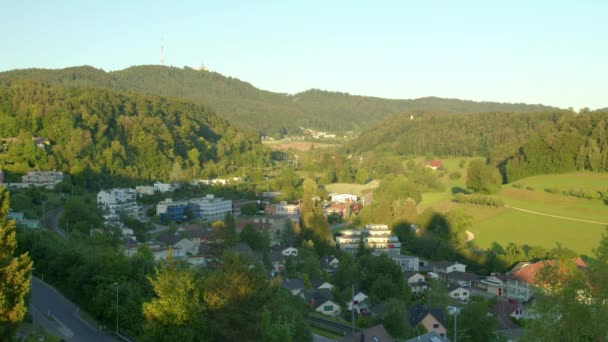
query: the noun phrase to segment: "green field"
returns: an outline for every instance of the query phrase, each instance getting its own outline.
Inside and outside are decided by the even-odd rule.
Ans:
[[[453,187],[464,187],[465,178],[452,182],[447,177],[444,181],[447,190],[442,193],[423,193],[422,207],[430,206],[442,212],[458,207],[462,208],[473,216],[473,225],[471,230],[475,235],[475,243],[483,248],[490,247],[494,241],[504,246],[511,242],[515,242],[519,244],[538,245],[549,248],[555,247],[557,242],[580,253],[591,255],[591,250],[596,247],[601,236],[605,229],[605,225],[574,221],[520,211],[510,208],[493,208],[470,205],[463,205],[451,202]],[[516,188],[506,184],[497,196],[501,198],[507,206],[533,211],[538,213],[604,223],[608,223],[608,206],[602,200],[591,200],[547,193],[544,189],[550,187],[558,187],[563,189],[578,188],[589,190],[608,187],[608,174],[598,174],[586,172],[558,175],[546,175],[527,178],[519,181],[525,188]],[[451,159],[443,162],[450,170],[456,170],[458,158],[454,167],[450,168]],[[534,187],[535,191],[525,190],[526,186]]]
[[[518,244],[539,245],[546,248],[554,248],[558,241],[563,246],[583,254],[591,255],[592,249],[597,247],[598,243],[605,228],[600,225],[566,220],[527,213],[508,208],[496,208],[479,207],[469,211],[475,217],[473,226],[471,230],[475,235],[474,243],[483,248],[489,248],[495,241],[504,247],[512,241]]]
[[[329,192],[338,193],[346,193],[356,195],[361,197],[363,190],[368,189],[375,189],[379,185],[379,181],[374,180],[366,184],[342,183],[334,183],[325,185],[325,189]]]
[[[545,175],[529,177],[521,180],[515,183],[520,183],[525,187],[529,186],[533,188],[537,191],[544,191],[544,189],[549,188],[556,187],[563,190],[573,189],[594,190],[608,190],[608,173],[580,172],[576,172],[572,173],[551,175]]]

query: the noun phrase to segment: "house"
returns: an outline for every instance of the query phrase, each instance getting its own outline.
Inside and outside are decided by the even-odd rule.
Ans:
[[[505,281],[507,279],[502,276],[498,275],[492,275],[478,281],[476,287],[489,293],[493,294],[497,296],[503,296],[505,293],[506,284]]]
[[[402,272],[406,281],[410,287],[413,294],[419,294],[425,292],[429,287],[429,283],[425,281],[425,277],[419,273],[411,271]]]
[[[538,275],[543,268],[554,264],[556,260],[545,260],[534,263],[522,262],[517,264],[510,273],[506,274],[507,286],[507,297],[511,299],[516,299],[524,302],[529,300],[533,295],[534,288],[539,286],[539,281],[536,279]],[[586,268],[586,264],[580,257],[573,260],[573,261],[579,269]]]
[[[477,281],[479,277],[473,273],[457,271],[453,271],[446,274],[446,282],[450,284],[457,284],[463,287],[468,288],[472,287]]]
[[[332,255],[333,256],[323,256],[320,260],[321,270],[325,271],[329,274],[332,275],[334,272],[338,267],[340,262],[339,261],[336,257]]]
[[[304,283],[303,283],[302,279],[298,278],[293,278],[295,279],[284,279],[281,285],[281,287],[286,289],[290,291],[294,295],[298,295],[301,291],[305,289]]]
[[[469,290],[457,284],[448,284],[447,289],[448,294],[451,298],[456,299],[463,301],[468,301],[470,293]]]
[[[353,298],[354,299],[348,302],[347,309],[350,311],[354,310],[353,309],[353,305],[356,312],[361,312],[367,310],[369,307],[367,301],[369,297],[362,292],[358,292]]]
[[[354,336],[351,334],[345,336],[337,341],[341,342],[350,342],[354,341],[361,342],[393,342],[397,340],[390,335],[384,326],[381,324],[368,328],[367,328],[355,333]]]
[[[198,255],[199,251],[200,243],[197,239],[192,239],[181,236],[179,233],[164,233],[158,236],[158,240],[163,243],[168,247],[170,247],[173,249],[175,257],[181,257]]]
[[[459,262],[445,261],[440,261],[433,264],[433,272],[435,273],[442,274],[446,274],[455,271],[466,272],[466,265],[458,263]]]
[[[339,315],[341,311],[340,305],[333,301],[333,295],[331,290],[326,288],[321,289],[309,290],[302,291],[299,296],[304,299],[311,307],[314,311],[326,315],[334,317]]]
[[[520,319],[524,317],[524,307],[515,300],[511,300],[507,301],[499,300],[495,305],[490,308],[490,313],[495,316],[498,324],[498,328],[501,330],[518,328],[511,318]]]
[[[446,326],[442,309],[434,309],[428,310],[424,305],[416,304],[411,307],[409,311],[410,315],[409,322],[412,327],[415,327],[420,324],[429,332],[433,332],[437,333],[440,337],[442,341],[447,341],[446,334]]]
[[[377,256],[381,254],[385,254],[399,266],[404,271],[419,271],[419,258],[414,256],[407,256],[399,253],[395,251],[385,252],[381,252],[377,251],[372,254]]]
[[[411,339],[406,340],[405,342],[439,342],[443,341],[443,338],[437,333],[432,331],[421,335],[420,335]]]
[[[339,203],[357,202],[358,198],[356,195],[350,194],[332,194],[331,196],[330,194],[331,201]]]
[[[265,215],[273,217],[276,216],[299,216],[299,206],[295,204],[289,204],[285,201],[281,201],[281,202],[277,204],[267,205],[265,207]]]
[[[45,145],[50,145],[50,140],[46,138],[42,137],[33,137],[32,139],[36,147],[43,149],[47,146]]]
[[[318,290],[323,289],[325,289],[332,290],[334,287],[331,283],[321,280],[316,279],[311,281],[313,288]]]
[[[440,160],[433,160],[425,163],[425,167],[434,170],[440,169],[442,166],[442,161]]]
[[[323,209],[323,212],[325,216],[329,216],[333,214],[337,214],[340,218],[344,218],[347,214],[347,208],[349,208],[350,207],[343,203],[333,203]]]
[[[289,247],[282,250],[281,253],[284,256],[298,256],[298,249],[293,247]]]

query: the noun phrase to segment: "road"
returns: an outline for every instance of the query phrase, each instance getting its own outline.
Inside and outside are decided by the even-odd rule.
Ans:
[[[44,222],[45,227],[50,230],[55,232],[60,236],[64,238],[66,238],[66,232],[58,228],[58,223],[60,218],[63,214],[64,213],[64,209],[63,207],[59,207],[48,212],[45,217]]]
[[[113,342],[117,340],[109,334],[97,331],[98,324],[86,322],[79,317],[79,308],[71,302],[56,290],[36,277],[32,277],[32,305],[36,324],[42,326],[50,333],[60,336],[67,341],[80,342]]]
[[[542,213],[525,209],[516,207],[508,206],[510,205],[505,205],[505,207],[520,211],[538,215],[555,218],[580,222],[595,224],[604,225],[608,225],[608,223],[606,222],[602,222],[586,220],[574,218],[560,216]]]

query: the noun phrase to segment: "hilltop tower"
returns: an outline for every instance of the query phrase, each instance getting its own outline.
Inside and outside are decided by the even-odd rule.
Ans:
[[[164,65],[164,36],[161,37],[160,55],[160,65]]]

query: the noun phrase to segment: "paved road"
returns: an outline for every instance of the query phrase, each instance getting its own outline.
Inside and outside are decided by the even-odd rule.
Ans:
[[[115,342],[117,340],[107,333],[98,332],[94,326],[79,317],[77,306],[72,303],[52,287],[33,276],[32,281],[32,302],[37,325],[41,325],[49,332],[62,337],[67,341],[80,342]]]
[[[60,236],[66,239],[66,235],[64,231],[58,228],[58,223],[61,216],[63,215],[64,209],[63,207],[59,207],[50,211],[46,214],[44,222],[47,229],[49,229],[55,232]]]

